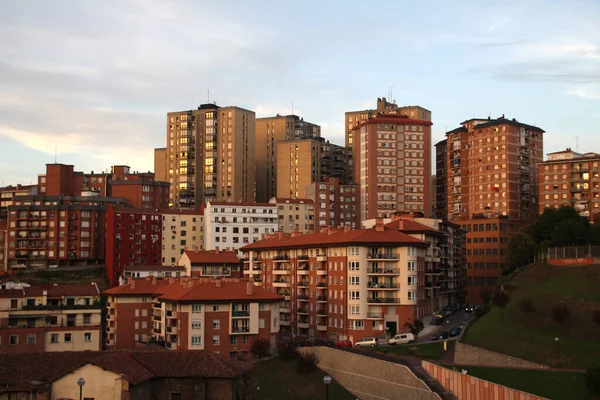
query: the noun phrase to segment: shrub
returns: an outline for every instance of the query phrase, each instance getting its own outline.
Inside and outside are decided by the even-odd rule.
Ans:
[[[519,309],[524,313],[528,315],[534,313],[536,310],[533,300],[529,298],[523,298],[519,301],[518,305]]]
[[[298,357],[299,355],[298,351],[293,343],[282,343],[280,347],[279,348],[279,357],[284,361],[289,361],[294,359]]]
[[[413,325],[417,331],[417,333],[424,329],[424,323],[419,319],[418,319],[414,321]]]
[[[270,353],[270,344],[269,340],[265,339],[256,339],[251,343],[251,347],[250,351],[253,356],[253,357],[261,359],[262,358],[267,357]]]
[[[489,288],[486,287],[480,291],[479,296],[482,302],[482,305],[488,304],[491,301],[492,297],[492,293]]]
[[[483,316],[489,312],[491,308],[489,304],[490,303],[488,303],[481,306],[476,309],[475,314],[476,318],[479,318]]]
[[[505,291],[504,291],[502,287],[498,286],[497,286],[494,291],[493,293],[492,300],[493,305],[500,308],[501,310],[501,318],[503,321],[503,312],[505,308],[509,303],[510,302],[510,298],[509,294]]]
[[[568,307],[568,306],[563,303],[557,303],[552,309],[552,316],[555,322],[560,323],[558,324],[563,324],[569,319],[571,311]]]
[[[313,353],[306,353],[304,354],[300,354],[298,358],[296,369],[298,373],[304,375],[308,375],[315,371],[318,361],[316,357]]]
[[[596,324],[600,325],[600,310],[596,310],[593,312],[592,319],[595,324]]]
[[[595,367],[587,369],[585,376],[585,383],[589,390],[596,394],[600,394],[600,365],[599,367]]]

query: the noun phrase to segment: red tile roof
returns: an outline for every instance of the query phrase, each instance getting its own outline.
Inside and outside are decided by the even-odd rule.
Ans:
[[[184,252],[189,258],[192,264],[240,264],[241,262],[237,255],[237,251],[225,250],[226,251],[220,250],[200,250],[197,251],[193,250],[185,250]]]
[[[93,282],[89,284],[53,284],[48,286],[48,296],[53,298],[57,297],[70,296],[98,296],[100,293],[98,288],[96,284]]]
[[[0,298],[16,298],[25,297],[25,293],[23,289],[0,289]]]
[[[151,272],[180,272],[185,271],[185,267],[181,266],[172,266],[150,265],[136,265],[134,266],[128,266],[124,267],[124,272],[142,272],[146,271]]]
[[[365,229],[351,230],[347,232],[340,230],[332,229],[329,234],[327,231],[300,235],[293,237],[286,235],[280,239],[278,234],[245,246],[239,250],[243,251],[277,248],[283,249],[287,248],[306,247],[328,247],[344,245],[395,245],[399,246],[406,245],[412,245],[420,247],[428,247],[428,243],[414,238],[406,234],[390,228],[378,231],[375,228],[371,229]]]
[[[253,300],[270,301],[283,301],[284,297],[258,286],[253,286],[251,296],[247,292],[247,288],[248,282],[244,281],[235,282],[223,280],[212,280],[209,282],[202,282],[198,281],[184,279],[171,284],[160,289],[161,294],[159,300],[166,300],[190,302],[238,301],[246,300],[247,301]],[[185,283],[192,282],[191,285]]]
[[[270,203],[259,203],[239,202],[211,202],[206,205],[210,204],[212,206],[240,206],[259,207],[276,207],[276,204]]]
[[[169,284],[169,279],[163,279],[149,280],[145,279],[132,279],[135,283],[128,282],[122,285],[105,290],[103,293],[109,295],[131,295],[135,296],[146,295],[150,295],[154,294],[157,289],[161,287]]]

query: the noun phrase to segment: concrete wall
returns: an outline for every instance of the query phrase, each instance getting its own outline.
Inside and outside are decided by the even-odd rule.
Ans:
[[[51,400],[67,398],[70,399],[79,399],[79,387],[77,383],[78,378],[83,378],[86,382],[83,388],[83,397],[89,397],[98,400],[121,400],[121,379],[120,375],[91,364],[86,364],[61,378],[53,382]]]
[[[319,361],[318,367],[332,377],[354,395],[363,400],[390,400],[401,399],[438,400],[441,398],[436,393],[432,392],[426,384],[416,376],[405,366],[352,353],[325,347],[308,347],[299,349],[303,353],[314,353]]]
[[[462,365],[485,366],[511,368],[548,369],[548,366],[546,366],[492,351],[458,342],[457,340],[455,346],[454,363],[457,365]]]
[[[547,400],[547,399],[524,392],[467,375],[424,361],[422,361],[422,368],[447,389],[457,396],[458,400]]]

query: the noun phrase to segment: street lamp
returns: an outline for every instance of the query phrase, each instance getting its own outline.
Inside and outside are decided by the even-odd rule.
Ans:
[[[82,400],[82,391],[83,387],[85,384],[86,383],[84,379],[83,378],[79,378],[77,381],[77,383],[80,389],[80,397],[79,395],[80,400]]]
[[[556,368],[558,368],[559,358],[559,338],[557,337],[555,337],[556,351]]]
[[[325,383],[326,391],[326,399],[329,400],[329,387],[332,381],[332,378],[329,376],[325,376],[323,379],[324,385]]]

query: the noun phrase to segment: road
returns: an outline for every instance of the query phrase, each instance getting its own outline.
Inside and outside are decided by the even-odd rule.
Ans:
[[[462,309],[451,316],[446,318],[446,319],[441,325],[437,326],[432,330],[425,328],[426,334],[420,334],[417,339],[417,342],[421,343],[424,342],[430,342],[429,337],[434,334],[449,330],[456,327],[464,327],[467,321],[469,316],[475,313],[467,313]],[[433,325],[430,326],[433,327]]]

